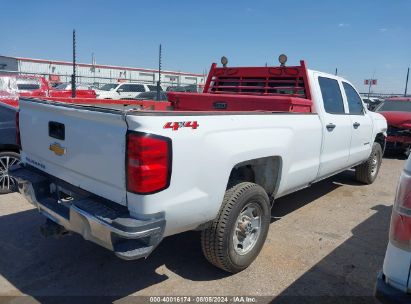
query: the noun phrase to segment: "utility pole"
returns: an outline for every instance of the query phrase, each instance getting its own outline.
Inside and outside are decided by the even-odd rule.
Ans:
[[[369,99],[370,97],[370,93],[371,87],[372,79],[369,79],[369,83],[368,96],[367,98]]]
[[[73,52],[73,73],[71,78],[72,98],[75,98],[76,96],[76,37],[75,30],[73,30],[72,42]]]
[[[160,95],[161,79],[161,67],[162,51],[162,47],[160,43],[159,50],[159,64],[158,73],[157,90],[157,101],[161,100],[160,99]]]
[[[335,68],[335,76],[339,75],[338,74],[338,70],[339,69]]]
[[[406,79],[405,90],[404,97],[408,96],[407,95],[407,91],[408,83],[410,68],[408,68],[407,73]]]
[[[369,100],[370,96],[372,82],[375,80],[375,70],[374,68],[373,74],[371,78],[370,80],[369,78],[369,84],[368,97],[367,97]]]
[[[92,52],[92,63],[93,79],[93,85],[95,85],[95,59],[94,52]]]

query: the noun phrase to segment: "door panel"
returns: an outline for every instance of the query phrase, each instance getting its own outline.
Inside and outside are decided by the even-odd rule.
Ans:
[[[348,166],[352,126],[350,119],[345,115],[340,115],[330,114],[326,113],[324,118],[323,131],[323,142],[320,160],[320,166],[318,176],[320,178],[330,175]],[[333,123],[334,128],[326,127]]]
[[[371,152],[372,144],[371,135],[372,137],[372,123],[370,117],[367,115],[350,115],[352,126],[352,137],[351,141],[350,150],[349,164],[353,165],[363,161],[367,159]]]
[[[318,175],[318,180],[341,170],[348,166],[349,155],[352,131],[352,126],[351,121],[348,115],[346,115],[346,108],[341,91],[340,83],[335,79],[318,76],[318,82],[322,98],[322,102],[318,103],[323,105],[322,124],[323,122],[323,138],[320,159],[320,165]]]
[[[352,135],[350,151],[349,164],[354,165],[367,159],[371,152],[372,146],[372,123],[371,119],[369,115],[365,115],[364,105],[361,98],[352,85],[347,82],[343,81],[342,83],[343,87],[343,91],[346,98],[352,125]]]

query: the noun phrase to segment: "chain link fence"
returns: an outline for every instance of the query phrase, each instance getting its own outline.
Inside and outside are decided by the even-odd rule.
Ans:
[[[83,84],[96,89],[100,88],[106,84],[117,84],[126,82],[153,85],[157,85],[157,81],[154,76],[154,74],[150,74],[151,80],[147,79],[149,77],[108,77],[84,75],[76,75],[76,85]],[[161,86],[163,90],[183,91],[198,92],[202,92],[203,84],[184,82],[175,77],[164,75],[161,80]],[[71,82],[71,74],[57,74],[39,73],[15,71],[2,70],[1,74],[34,76],[39,76],[43,77],[49,81],[50,85],[54,87],[62,83],[67,83]]]

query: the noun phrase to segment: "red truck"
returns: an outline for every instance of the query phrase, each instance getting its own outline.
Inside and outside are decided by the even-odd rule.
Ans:
[[[0,102],[6,103],[15,107],[18,107],[18,98],[21,97],[48,98],[71,98],[72,94],[71,85],[70,83],[64,83],[59,85],[55,88],[53,88],[45,77],[33,75],[0,75]],[[76,89],[76,97],[83,99],[85,98],[96,99],[96,92],[86,85],[79,84]]]
[[[388,126],[386,143],[387,142],[386,150],[402,152],[409,154],[411,146],[411,97],[393,97],[385,100],[375,111],[378,112],[386,118]]]
[[[137,107],[138,108],[156,110],[167,110],[171,105],[170,103],[165,101],[143,100],[108,100],[96,99],[95,92],[89,88],[79,85],[76,92],[77,98],[71,98],[71,89],[70,84],[63,84],[58,89],[54,89],[49,86],[49,82],[44,77],[38,76],[32,76],[10,75],[0,75],[0,104],[4,103],[15,107],[19,107],[19,97],[39,98],[41,99],[65,103],[89,105],[90,106],[107,106],[115,108]]]
[[[63,83],[51,89],[50,88],[49,95],[51,97],[72,97],[72,94],[71,83]],[[90,86],[83,84],[78,84],[76,87],[76,97],[81,98],[96,98],[96,93]]]
[[[45,77],[40,76],[24,75],[17,75],[16,78],[19,96],[24,97],[63,97],[63,98],[72,96],[71,83],[63,83],[53,88]],[[76,96],[80,98],[96,98],[96,92],[90,88],[90,86],[82,84],[78,84],[76,88]]]
[[[18,91],[19,96],[24,97],[48,97],[49,95],[50,86],[49,83],[44,77],[31,75],[16,75],[16,79]]]

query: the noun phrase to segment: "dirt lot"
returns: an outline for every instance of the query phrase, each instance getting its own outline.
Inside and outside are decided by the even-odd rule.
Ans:
[[[110,252],[75,235],[58,239],[45,239],[40,236],[38,227],[44,221],[43,217],[17,194],[0,196],[0,295],[29,295],[32,302],[42,302],[42,296],[57,295],[108,295],[112,301],[123,302],[128,295],[250,295],[258,296],[317,295],[371,296],[375,279],[382,265],[388,235],[389,219],[397,181],[405,161],[385,158],[377,182],[370,186],[359,185],[353,179],[353,171],[348,171],[301,191],[278,200],[273,210],[273,219],[267,241],[257,260],[244,272],[231,276],[208,264],[202,255],[199,240],[199,233],[191,232],[167,238],[147,260],[125,261],[118,259]]]

